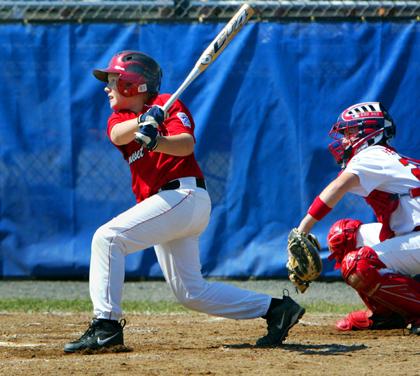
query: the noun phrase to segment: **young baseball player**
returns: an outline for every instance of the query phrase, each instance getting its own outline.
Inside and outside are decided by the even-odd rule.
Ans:
[[[378,223],[364,224],[357,220],[349,219],[338,220],[331,228],[327,238],[331,254],[329,258],[337,260],[336,267],[341,269],[344,280],[356,290],[369,310],[350,313],[347,317],[337,322],[336,327],[342,331],[361,329],[401,328],[411,324],[411,333],[420,334],[420,282],[410,277],[420,273],[420,162],[403,156],[387,143],[395,134],[395,124],[382,104],[378,102],[368,102],[354,105],[343,111],[330,131],[330,136],[336,140],[328,146],[338,163],[342,165],[342,172],[315,199],[298,228],[301,232],[309,233],[314,224],[323,219],[348,191],[363,197],[375,213]]]
[[[105,90],[113,112],[108,120],[107,133],[111,141],[121,152],[131,171],[132,177],[132,189],[136,198],[137,204],[102,226],[94,233],[91,249],[90,277],[89,282],[95,317],[81,338],[65,345],[64,352],[75,352],[86,349],[98,349],[123,344],[123,329],[125,322],[122,318],[121,301],[125,270],[125,256],[153,246],[164,276],[172,291],[180,303],[193,310],[232,319],[248,319],[262,317],[267,321],[268,333],[257,341],[257,346],[273,346],[281,344],[290,329],[306,311],[288,296],[278,299],[267,295],[241,289],[222,283],[210,283],[202,278],[199,256],[199,237],[209,222],[211,204],[202,172],[194,156],[194,121],[189,111],[181,101],[176,101],[165,115],[160,107],[171,97],[166,94],[159,94],[162,72],[157,62],[143,53],[134,51],[123,51],[113,56],[107,68],[94,70],[93,74],[99,80],[107,83]]]

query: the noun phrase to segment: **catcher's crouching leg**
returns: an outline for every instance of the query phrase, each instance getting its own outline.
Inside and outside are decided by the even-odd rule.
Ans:
[[[370,311],[359,311],[351,313],[344,319],[338,321],[336,326],[340,330],[380,329],[403,328],[409,323],[417,322],[420,312],[420,283],[409,277],[394,273],[390,273],[385,270],[386,266],[379,259],[375,251],[369,247],[363,247],[356,251],[349,252],[342,261],[342,273],[346,283],[353,287],[359,294],[368,307]]]

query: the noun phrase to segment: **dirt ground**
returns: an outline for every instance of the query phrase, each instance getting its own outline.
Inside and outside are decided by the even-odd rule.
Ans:
[[[90,318],[81,314],[39,314],[5,313],[0,315],[1,322],[0,337],[0,375],[7,375],[172,375],[340,375],[420,375],[420,337],[412,335],[406,330],[370,331],[338,333],[332,325],[338,317],[307,314],[290,332],[282,347],[262,349],[254,347],[255,340],[265,333],[265,321],[261,319],[242,321],[221,319],[199,314],[143,315],[128,315],[124,333],[128,352],[87,355],[65,354],[62,350],[64,343],[77,338],[85,331]]]

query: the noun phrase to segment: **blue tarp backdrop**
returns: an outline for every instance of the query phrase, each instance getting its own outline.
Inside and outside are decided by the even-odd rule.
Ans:
[[[312,200],[340,170],[327,150],[329,129],[342,109],[354,103],[369,100],[380,100],[387,106],[397,125],[397,136],[393,144],[404,154],[419,158],[420,145],[418,127],[420,115],[420,22],[333,22],[249,23],[236,37],[213,65],[192,84],[182,97],[196,119],[196,155],[205,174],[213,204],[212,220],[201,239],[201,253],[204,275],[230,277],[286,277],[286,240],[289,230],[298,224]],[[96,24],[0,25],[0,76],[1,88],[0,113],[0,277],[84,278],[88,276],[91,238],[96,228],[135,203],[131,190],[129,171],[119,152],[107,139],[105,129],[110,110],[102,84],[93,78],[92,69],[105,66],[115,52],[125,49],[137,49],[152,55],[161,65],[164,72],[162,92],[175,92],[203,50],[224,24],[167,24]],[[314,230],[323,247],[323,259],[327,254],[325,238],[330,225],[339,218],[352,217],[367,221],[374,220],[371,212],[360,198],[348,195]],[[127,256],[127,278],[162,276],[152,249]],[[325,260],[324,277],[338,277],[331,263]]]

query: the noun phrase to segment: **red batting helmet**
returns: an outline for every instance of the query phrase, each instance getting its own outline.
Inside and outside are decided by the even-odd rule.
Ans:
[[[348,252],[356,250],[357,244],[357,231],[362,224],[362,222],[358,220],[350,219],[340,219],[334,223],[331,227],[327,236],[327,241],[329,250],[331,253],[328,258],[329,260],[336,259],[337,263],[336,262],[335,268],[339,268],[341,266],[341,262],[343,258]]]
[[[338,163],[344,168],[349,160],[359,151],[369,146],[381,143],[385,143],[395,135],[395,124],[385,108],[380,102],[366,102],[353,105],[342,112],[330,131],[329,136],[336,140],[329,145],[329,149]],[[351,139],[347,136],[351,133]]]
[[[113,56],[107,68],[103,69],[96,69],[92,72],[97,79],[104,82],[108,82],[108,73],[114,73],[119,74],[117,85],[118,92],[123,96],[130,97],[140,93],[147,92],[153,95],[158,93],[160,88],[162,73],[160,66],[156,61],[147,55],[140,52],[127,50],[120,52]]]

